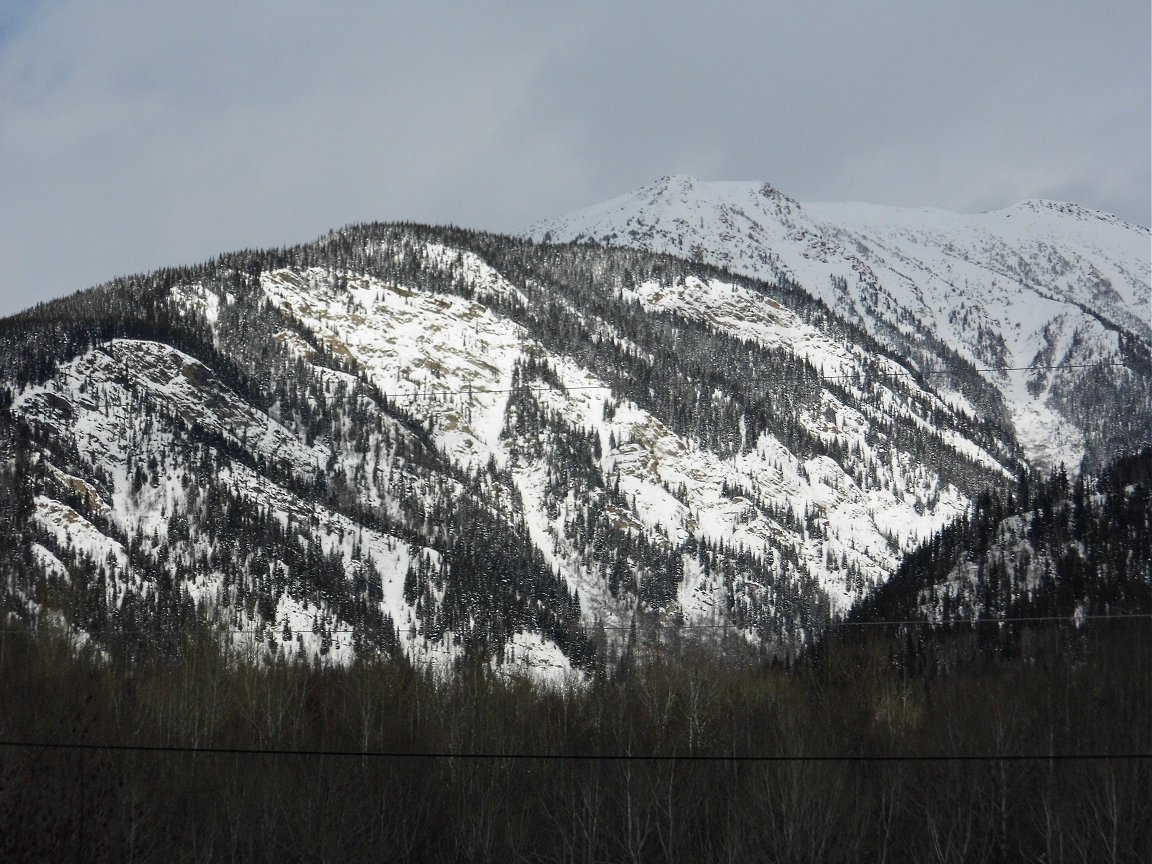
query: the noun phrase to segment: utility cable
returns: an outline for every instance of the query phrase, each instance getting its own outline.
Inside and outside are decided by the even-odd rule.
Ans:
[[[1116,367],[1129,368],[1126,363],[1112,362],[1101,362],[1097,363],[1036,365],[1014,367],[1010,366],[995,366],[979,368],[964,371],[986,372],[1009,371],[1054,370],[1076,368],[1105,368]],[[880,377],[887,375],[920,375],[924,376],[953,374],[955,370],[941,369],[929,369],[924,371],[908,370],[888,371],[876,373]],[[819,376],[826,380],[831,379],[852,378],[859,377],[862,373],[835,375],[825,375]]]
[[[1061,623],[1077,625],[1083,622],[1106,620],[1152,620],[1152,613],[1118,613],[1071,616],[1034,616],[995,618],[959,619],[948,621],[933,621],[912,619],[894,620],[834,621],[797,625],[803,629],[828,630],[844,627],[899,626],[923,626],[935,628],[976,626],[994,624]],[[700,630],[730,630],[744,633],[755,625],[741,627],[732,622],[722,623],[649,624],[637,623],[634,628],[638,634],[653,632],[676,632]],[[181,635],[164,631],[96,631],[78,630],[67,632],[71,635],[86,635],[90,637],[145,636],[162,636]],[[211,635],[221,636],[278,633],[283,630],[283,622],[273,622],[262,628],[248,628],[211,631]],[[582,624],[568,628],[568,632],[594,633],[601,630],[618,632],[633,630],[633,625]],[[323,630],[317,633],[308,628],[293,629],[293,634],[330,635],[359,633],[369,636],[370,630],[343,627]],[[25,634],[38,635],[41,631],[34,628],[0,628],[0,634]],[[421,629],[415,627],[395,628],[399,634],[418,635]]]
[[[697,762],[726,763],[821,762],[857,763],[917,762],[978,762],[1131,761],[1152,759],[1152,753],[1142,752],[1118,753],[998,754],[892,754],[878,755],[856,754],[739,755],[735,754],[570,754],[513,752],[381,751],[216,747],[206,746],[143,745],[73,742],[0,740],[0,747],[18,749],[47,749],[81,751],[288,757],[411,759],[416,760],[454,759],[476,761],[518,760],[602,762]]]
[[[613,390],[613,385],[556,385],[558,386],[514,388],[440,390],[420,391],[408,393],[388,393],[380,394],[383,398],[396,399],[413,399],[455,395],[505,394],[526,390],[532,392],[562,392],[570,390]],[[1053,370],[1077,368],[1110,368],[1114,367],[1129,368],[1127,364],[1116,362],[1051,365],[1011,366],[994,366],[965,370],[979,372]],[[896,376],[928,376],[953,374],[953,370],[943,369],[918,370],[889,370],[870,373],[863,371],[848,374],[830,375],[820,375],[821,380],[835,380],[861,377],[870,374],[875,377]]]

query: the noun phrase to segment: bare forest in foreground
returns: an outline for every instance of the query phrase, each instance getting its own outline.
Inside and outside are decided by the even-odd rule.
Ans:
[[[397,662],[365,662],[343,669],[298,663],[258,667],[206,640],[185,645],[181,660],[124,664],[85,656],[65,640],[12,632],[0,635],[0,840],[0,858],[7,861],[804,861],[1140,861],[1152,851],[1152,647],[1146,618],[1068,624],[917,627],[841,627],[792,668],[741,658],[738,651],[679,642],[623,660],[619,672],[578,686],[546,688],[482,669],[442,678]],[[91,749],[6,745],[12,742],[72,743]]]

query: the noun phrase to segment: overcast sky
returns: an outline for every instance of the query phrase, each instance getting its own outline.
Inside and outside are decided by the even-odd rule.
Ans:
[[[0,315],[127,273],[194,262],[234,248],[293,244],[352,221],[405,219],[509,231],[623,193],[667,173],[688,173],[707,180],[766,180],[798,200],[852,200],[964,210],[998,208],[1032,196],[1071,200],[1150,224],[1150,12],[1148,0],[1110,0],[1105,4],[1048,0],[773,3],[635,2],[365,2],[85,0],[0,0]]]

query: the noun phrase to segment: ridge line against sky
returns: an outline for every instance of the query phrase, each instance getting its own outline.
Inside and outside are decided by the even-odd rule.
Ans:
[[[123,274],[199,261],[228,250],[303,242],[355,220],[414,220],[512,232],[635,189],[663,174],[684,173],[706,179],[765,180],[799,201],[839,200],[969,211],[1001,208],[1031,197],[1068,200],[1147,226],[1151,220],[1152,13],[1146,0],[1115,0],[1105,13],[1081,3],[1020,0],[1011,4],[785,3],[540,4],[525,2],[342,3],[335,9],[295,0],[153,4],[136,0],[24,0],[0,8],[0,316]]]

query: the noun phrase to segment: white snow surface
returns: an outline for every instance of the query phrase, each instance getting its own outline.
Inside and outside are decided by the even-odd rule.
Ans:
[[[889,483],[866,488],[829,459],[797,460],[778,440],[766,435],[750,453],[727,461],[680,438],[645,411],[632,404],[619,405],[611,422],[604,419],[604,404],[610,393],[603,381],[568,358],[549,354],[517,325],[478,302],[348,273],[339,275],[342,287],[337,289],[329,271],[318,269],[301,273],[284,270],[263,275],[262,285],[269,300],[304,323],[334,353],[354,359],[380,389],[420,416],[434,414],[432,433],[437,446],[459,465],[468,467],[490,459],[507,466],[510,457],[502,428],[513,364],[530,353],[548,360],[568,389],[539,392],[536,397],[575,427],[591,429],[599,436],[603,453],[600,467],[606,480],[619,471],[621,492],[635,501],[634,510],[619,517],[638,530],[679,542],[689,534],[737,544],[768,554],[793,536],[746,501],[722,495],[724,483],[755,489],[766,503],[791,507],[799,517],[807,508],[825,514],[829,537],[800,539],[803,566],[828,590],[835,610],[844,611],[855,596],[840,562],[859,566],[868,585],[885,580],[899,557],[965,509],[967,499],[906,453],[881,463],[867,441],[871,419],[829,397],[820,416],[805,419],[812,433],[838,437],[861,446],[862,459]],[[647,309],[671,309],[767,346],[786,347],[831,374],[848,375],[860,367],[862,348],[835,343],[782,307],[752,301],[746,290],[728,282],[689,280],[674,286],[638,285],[636,297]],[[519,464],[512,467],[526,525],[534,544],[579,594],[586,623],[622,626],[632,611],[631,601],[614,599],[583,553],[568,542],[563,528],[578,503],[571,499],[554,520],[544,512],[544,466]],[[464,264],[478,291],[515,291],[478,258],[435,245],[429,248],[431,259]],[[718,584],[687,583],[678,602],[688,621],[713,620],[719,607]],[[974,459],[996,467],[996,459],[970,442],[948,432],[949,444]],[[901,409],[893,395],[890,404],[876,406],[877,414]]]
[[[829,458],[800,459],[769,433],[727,460],[680,437],[640,406],[616,399],[596,372],[548,351],[517,324],[484,303],[490,297],[525,299],[477,255],[429,243],[426,259],[470,281],[475,301],[348,272],[282,270],[261,274],[261,288],[270,303],[302,324],[328,352],[353,364],[388,398],[418,418],[431,417],[430,434],[437,448],[456,465],[468,470],[493,462],[510,470],[511,483],[486,490],[494,513],[522,522],[547,563],[578,592],[585,624],[624,629],[636,610],[633,594],[612,595],[586,549],[577,548],[565,528],[580,504],[571,492],[553,519],[546,507],[547,467],[516,457],[504,425],[513,366],[530,355],[547,361],[567,387],[535,393],[540,403],[599,439],[604,486],[616,481],[628,505],[612,515],[630,530],[677,543],[690,536],[749,549],[780,567],[784,549],[827,591],[834,611],[844,611],[865,587],[887,580],[902,555],[965,510],[967,498],[906,451],[877,452],[874,425],[896,412],[907,413],[901,394],[882,390],[880,403],[855,410],[825,391],[819,409],[800,419],[813,435],[860,451],[859,463],[846,471]],[[120,537],[166,540],[169,517],[189,508],[189,471],[171,457],[174,422],[211,431],[238,448],[308,479],[328,470],[333,451],[320,441],[310,447],[276,419],[276,408],[264,414],[224,387],[200,362],[170,347],[147,341],[113,340],[63,365],[51,380],[17,395],[15,411],[67,432],[92,470],[110,479],[106,489],[52,468],[54,480],[37,501],[36,522],[63,547],[81,547],[125,570],[124,546],[64,502],[68,494],[86,496],[90,511],[104,515]],[[369,559],[383,577],[383,607],[392,617],[410,657],[448,667],[455,655],[450,633],[433,645],[415,633],[416,617],[403,595],[404,574],[415,557],[435,555],[312,504],[250,468],[234,462],[214,479],[342,556],[347,569]],[[672,285],[639,284],[633,294],[646,310],[674,312],[759,344],[792,352],[830,375],[850,376],[864,367],[864,348],[825,336],[789,311],[731,281],[688,279]],[[238,617],[221,573],[203,573],[188,590],[242,645],[313,656],[321,649],[311,623],[328,609],[282,598],[272,628]],[[685,556],[684,580],[665,614],[691,624],[725,621],[725,587]],[[572,668],[555,644],[537,633],[517,633],[494,668],[525,669],[542,680],[565,681]],[[348,476],[364,476],[358,495],[387,511],[396,506],[381,476],[392,471],[387,455],[368,457],[338,449],[335,460]],[[775,192],[754,190],[782,225],[799,218],[800,206]],[[212,324],[222,302],[209,291],[189,287],[181,296]],[[809,513],[823,528],[816,537],[778,522],[768,508],[789,508],[799,520]],[[163,468],[161,480],[134,490],[131,466],[154,456]],[[978,462],[998,468],[997,458],[954,433],[944,432],[948,445]],[[307,364],[317,352],[302,336],[286,331],[277,337]],[[351,661],[350,641],[336,632],[326,650],[329,662]],[[354,383],[347,373],[314,366],[311,373],[334,388]],[[962,400],[926,393],[922,399],[948,413],[966,410]],[[196,560],[205,550],[194,535],[187,548],[173,551],[172,562]],[[63,572],[47,548],[38,555],[45,569]],[[1043,441],[1051,417],[1042,413],[1032,422]],[[861,582],[849,585],[847,566],[859,569]],[[145,420],[140,412],[145,403],[161,420]],[[765,258],[775,268],[786,266],[784,258]]]
[[[1116,332],[1100,322],[1111,321],[1152,346],[1152,251],[1148,228],[1072,204],[1033,199],[999,211],[969,214],[852,203],[800,203],[762,182],[703,182],[687,175],[670,176],[601,204],[532,225],[526,233],[535,240],[557,242],[592,240],[694,258],[763,280],[789,279],[826,301],[830,307],[885,342],[889,331],[935,336],[980,367],[1120,362]],[[1055,375],[1031,373],[1039,386],[1028,392],[1023,377],[986,372],[985,377],[1003,393],[1025,450],[1036,465],[1077,464],[1084,450],[1078,434],[1046,401]]]
[[[36,498],[33,522],[63,550],[112,569],[108,599],[123,601],[124,589],[147,593],[150,585],[133,572],[124,543],[115,538],[142,538],[149,549],[166,548],[169,570],[181,564],[191,567],[210,551],[206,539],[195,534],[184,546],[169,541],[169,518],[190,513],[189,488],[202,482],[177,456],[173,422],[217,433],[222,439],[270,462],[286,463],[298,477],[309,477],[326,470],[330,453],[318,443],[306,447],[294,434],[223,386],[199,361],[162,343],[116,339],[67,362],[43,385],[27,388],[16,397],[13,410],[29,419],[60,430],[72,439],[88,468],[111,481],[102,487],[62,471],[44,458],[45,491]],[[299,496],[241,463],[232,461],[212,479],[314,542],[318,541],[325,554],[340,554],[347,573],[369,564],[381,575],[382,608],[395,622],[404,652],[415,661],[449,669],[460,651],[449,632],[435,642],[420,633],[414,608],[403,597],[404,574],[417,555],[438,563],[438,553],[368,528]],[[326,607],[281,596],[272,625],[242,614],[234,589],[226,588],[223,572],[201,572],[186,587],[191,598],[237,646],[247,647],[256,658],[274,655],[320,657],[322,636],[313,632],[314,619],[325,621],[333,632],[323,650],[324,662],[347,663],[354,659],[349,628]],[[528,674],[557,683],[573,670],[555,644],[537,634],[518,634],[508,647],[507,662]],[[443,429],[441,436],[448,445],[463,442],[454,452],[464,464],[476,455],[472,445],[497,442],[504,403],[499,402],[492,417],[477,409],[483,438]],[[41,569],[54,578],[67,580],[68,568],[47,548],[37,543],[33,554]],[[160,466],[160,479],[135,488],[132,468],[152,459]],[[110,520],[104,530],[64,502],[68,495],[82,496],[86,510]],[[365,500],[386,504],[384,491],[376,480],[360,490]],[[409,351],[431,330],[413,330]],[[317,374],[338,379],[350,376],[317,367]],[[329,347],[349,351],[334,335]],[[408,382],[425,389],[436,376],[432,372],[428,381]],[[344,452],[342,460],[350,476],[354,467]],[[443,304],[432,303],[448,318]]]

